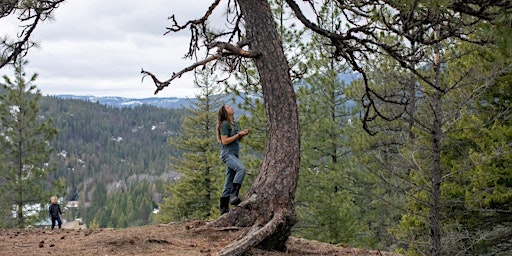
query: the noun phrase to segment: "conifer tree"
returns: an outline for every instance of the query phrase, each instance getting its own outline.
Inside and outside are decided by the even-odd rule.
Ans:
[[[294,228],[295,234],[306,238],[333,243],[358,244],[370,247],[367,226],[363,221],[360,207],[365,208],[361,201],[356,199],[356,187],[350,174],[350,163],[354,161],[349,142],[350,134],[356,132],[355,127],[350,124],[354,118],[355,104],[346,94],[349,85],[347,82],[355,78],[346,64],[329,58],[333,53],[333,47],[329,47],[325,39],[317,35],[313,35],[309,43],[302,50],[307,58],[308,75],[301,82],[297,93],[299,104],[301,135],[301,163],[300,176],[297,191],[297,212],[300,220]],[[318,12],[318,25],[326,27],[334,27],[339,21],[340,13],[329,5],[324,5]]]
[[[452,77],[457,77],[461,71],[464,77],[459,83],[472,85],[466,94],[478,95],[474,101],[467,101],[461,110],[459,120],[455,125],[455,132],[449,134],[450,143],[453,150],[447,152],[444,160],[450,168],[445,185],[442,189],[445,200],[450,200],[445,226],[449,228],[446,236],[457,243],[450,241],[455,251],[478,255],[505,255],[511,252],[512,237],[507,227],[511,220],[510,215],[511,206],[509,202],[512,194],[512,170],[511,165],[512,153],[511,98],[512,92],[510,85],[512,79],[510,49],[497,47],[476,47],[464,43],[457,46],[458,51],[466,51],[470,47],[471,52],[458,61],[458,67],[450,72]],[[460,67],[470,68],[470,73]],[[501,31],[498,36],[501,37],[505,31]],[[512,31],[508,30],[509,36]]]
[[[230,101],[234,103],[240,110],[248,114],[239,117],[238,122],[241,127],[249,128],[251,131],[250,139],[243,141],[245,146],[241,148],[241,158],[246,168],[246,173],[245,184],[251,184],[256,176],[262,162],[265,150],[266,126],[267,121],[261,86],[256,68],[252,61],[245,60],[241,60],[244,65],[240,65],[241,72],[233,73],[235,83],[230,80],[225,83],[226,87],[225,91],[230,97]],[[271,0],[269,3],[274,17],[281,41],[289,63],[293,75],[292,80],[297,81],[303,78],[308,69],[302,51],[305,47],[302,38],[305,31],[292,21],[293,15],[287,7],[284,0]],[[245,194],[246,186],[242,186],[241,194]]]
[[[365,162],[365,167],[372,171],[387,190],[402,196],[406,204],[398,227],[389,230],[399,239],[400,246],[410,254],[452,255],[458,253],[474,253],[475,245],[485,239],[482,234],[467,225],[469,220],[468,216],[477,216],[467,205],[475,202],[475,190],[468,190],[469,180],[475,181],[473,176],[468,176],[466,163],[474,162],[475,158],[468,153],[474,150],[472,143],[464,135],[471,131],[482,131],[475,121],[469,121],[479,111],[478,102],[490,107],[489,101],[482,100],[481,96],[490,86],[489,81],[496,80],[496,75],[506,73],[508,64],[497,62],[495,57],[474,59],[487,54],[478,45],[465,43],[464,40],[446,39],[430,45],[419,43],[426,53],[432,51],[433,55],[425,54],[417,64],[406,69],[401,66],[393,65],[390,59],[382,56],[367,63],[369,84],[365,95],[359,94],[367,102],[367,124],[371,122],[371,130],[378,131],[372,139],[373,149],[366,152],[366,156],[372,156],[374,160]],[[430,31],[436,37],[443,29]],[[399,208],[403,205],[398,201],[390,202]],[[380,40],[400,40],[399,38],[387,37]],[[365,98],[369,92],[378,96],[371,98]],[[474,34],[472,40],[478,41]],[[486,136],[478,135],[479,139]]]
[[[157,222],[166,223],[172,221],[188,219],[201,219],[208,220],[219,216],[218,203],[222,187],[224,174],[224,166],[220,160],[219,145],[216,140],[215,131],[217,112],[222,103],[217,93],[218,89],[214,86],[215,78],[207,70],[200,74],[194,83],[201,88],[201,94],[197,96],[197,101],[192,101],[184,118],[178,138],[169,140],[169,145],[182,151],[182,156],[170,156],[170,166],[180,173],[179,179],[165,187],[167,195],[159,205],[159,212],[157,216]]]
[[[24,66],[28,63],[23,60],[18,60],[14,66],[14,81],[7,76],[3,76],[5,82],[1,84],[4,91],[0,98],[0,127],[1,131],[0,142],[2,169],[0,180],[0,193],[4,201],[15,208],[16,216],[16,226],[21,228],[37,221],[38,213],[28,209],[41,204],[42,211],[47,211],[46,206],[51,194],[55,192],[54,188],[50,188],[45,184],[47,175],[53,171],[48,162],[51,151],[50,142],[55,137],[57,130],[51,126],[51,121],[39,115],[38,103],[42,95],[33,83],[37,79],[37,74],[33,74],[28,81],[25,77]]]

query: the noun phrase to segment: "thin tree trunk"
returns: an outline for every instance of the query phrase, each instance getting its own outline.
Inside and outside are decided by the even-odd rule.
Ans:
[[[442,93],[439,88],[441,88],[440,73],[440,50],[438,44],[434,46],[435,61],[434,59],[435,85],[435,90],[432,105],[434,115],[432,135],[433,134],[432,154],[433,158],[432,175],[432,184],[431,191],[432,195],[430,213],[431,246],[431,256],[440,256],[442,251],[441,242],[440,206],[441,168],[441,146],[442,130],[441,128],[443,115],[441,105]],[[434,33],[438,34],[439,30]]]
[[[21,113],[18,114],[20,115],[16,117],[18,122],[18,127],[17,140],[17,151],[18,149],[17,158],[17,162],[18,160],[17,167],[17,179],[18,185],[17,183],[18,193],[18,199],[17,204],[18,202],[17,216],[18,220],[17,227],[22,228],[24,224],[23,207],[23,188],[24,186],[22,185],[23,181],[23,160],[22,151],[23,153],[22,146],[22,140],[21,135],[22,131],[21,124],[22,118]]]

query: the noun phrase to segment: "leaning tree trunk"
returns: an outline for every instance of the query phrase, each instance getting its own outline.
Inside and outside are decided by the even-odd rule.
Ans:
[[[244,18],[247,38],[250,42],[250,50],[261,54],[254,60],[258,70],[264,98],[267,121],[266,126],[266,153],[257,177],[240,205],[229,212],[212,224],[216,226],[229,226],[250,227],[244,237],[225,248],[219,255],[234,255],[241,254],[251,247],[256,247],[269,250],[284,250],[293,225],[297,222],[296,214],[293,203],[298,179],[300,142],[296,97],[289,73],[289,66],[284,54],[268,1],[237,0]]]

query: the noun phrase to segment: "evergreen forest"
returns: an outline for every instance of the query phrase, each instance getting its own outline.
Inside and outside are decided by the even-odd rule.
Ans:
[[[66,186],[59,196],[64,204],[69,201],[79,201],[78,208],[67,209],[66,219],[81,218],[89,227],[127,227],[148,224],[155,208],[162,198],[163,184],[177,178],[178,174],[170,168],[168,158],[172,155],[179,155],[179,151],[168,146],[167,140],[178,135],[185,110],[181,109],[166,109],[145,105],[134,108],[118,108],[80,100],[43,97],[40,101],[40,115],[50,119],[58,131],[56,138],[52,142],[53,151],[50,162],[56,168],[49,178],[49,185],[59,180]]]

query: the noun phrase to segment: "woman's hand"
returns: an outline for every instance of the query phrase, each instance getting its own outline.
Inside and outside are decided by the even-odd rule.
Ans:
[[[240,137],[240,139],[249,134],[249,130],[248,129],[244,129],[246,130],[243,130],[238,133]]]

